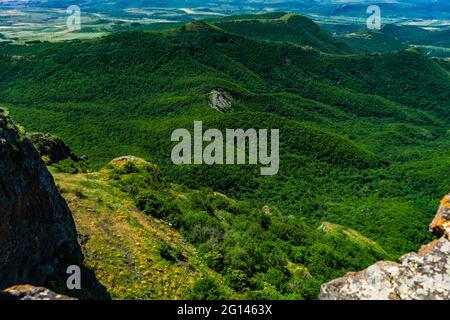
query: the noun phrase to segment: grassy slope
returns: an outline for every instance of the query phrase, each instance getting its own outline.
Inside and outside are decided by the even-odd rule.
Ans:
[[[386,255],[387,254],[381,246],[376,242],[364,236],[358,232],[352,229],[344,227],[340,225],[327,222],[323,222],[319,228],[324,232],[333,234],[337,236],[343,236],[347,238],[351,241],[363,247],[370,247],[373,251],[378,252],[382,255]]]
[[[147,215],[137,209],[129,196],[118,188],[113,186],[106,171],[83,174],[75,174],[59,173],[53,169],[53,175],[58,186],[69,205],[74,217],[84,252],[86,265],[94,270],[99,281],[103,284],[114,299],[190,299],[192,290],[196,281],[207,275],[220,280],[219,275],[209,269],[200,259],[194,247],[185,242],[179,234],[162,221]],[[170,247],[178,255],[173,262],[161,256],[162,247]]]

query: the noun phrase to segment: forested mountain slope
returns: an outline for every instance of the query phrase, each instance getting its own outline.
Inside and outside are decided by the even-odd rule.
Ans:
[[[180,230],[199,250],[215,252],[222,257],[215,270],[223,275],[232,269],[245,279],[238,292],[262,290],[261,283],[268,283],[275,297],[310,297],[316,295],[320,282],[339,276],[344,272],[365,267],[379,258],[371,251],[361,259],[353,255],[354,248],[340,238],[329,243],[313,231],[325,221],[349,228],[377,243],[387,255],[396,256],[415,249],[428,239],[426,225],[440,197],[447,191],[450,184],[449,125],[450,77],[445,64],[431,60],[412,49],[383,54],[358,54],[337,45],[334,40],[304,17],[279,15],[267,22],[253,21],[242,23],[243,18],[192,22],[178,28],[162,32],[124,32],[93,40],[70,43],[43,43],[0,46],[0,95],[16,120],[29,130],[53,133],[64,139],[78,154],[88,154],[91,168],[98,169],[117,156],[132,154],[158,163],[167,180],[208,195],[214,192],[220,192],[253,208],[274,207],[281,216],[255,221],[250,211],[235,217],[228,233],[219,218],[207,218],[219,205],[207,205],[181,216]],[[280,173],[272,177],[260,177],[258,168],[246,166],[174,166],[170,159],[172,131],[179,128],[192,130],[193,120],[202,120],[205,128],[275,128],[280,130]],[[285,283],[275,283],[279,273],[292,276],[289,262],[309,266],[313,278],[307,286],[285,287]],[[231,105],[229,112],[219,112],[209,106],[210,92],[218,89],[228,93]],[[291,238],[289,226],[304,224],[306,231],[297,238]],[[193,221],[201,225],[202,237],[194,237]],[[296,32],[305,29],[314,31],[303,34],[311,37],[298,40]],[[279,253],[278,257],[256,259],[271,251]],[[263,36],[265,26],[270,29],[270,37]],[[301,22],[299,29],[289,26],[293,22]],[[243,27],[250,23],[260,27]]]

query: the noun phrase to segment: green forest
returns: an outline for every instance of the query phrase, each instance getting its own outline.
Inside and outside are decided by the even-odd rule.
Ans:
[[[138,209],[177,230],[198,252],[203,262],[218,275],[200,278],[187,298],[200,299],[316,299],[321,284],[351,271],[360,270],[379,260],[396,258],[429,242],[428,227],[440,200],[450,190],[450,68],[448,62],[424,56],[419,48],[397,47],[395,51],[381,53],[364,51],[350,42],[340,42],[307,18],[291,14],[272,14],[228,17],[223,19],[192,22],[165,30],[117,32],[101,38],[70,42],[39,42],[24,44],[0,44],[0,102],[26,130],[50,133],[61,138],[79,155],[88,155],[85,163],[61,162],[53,169],[65,173],[93,172],[106,167],[112,184],[129,195]],[[280,172],[273,177],[260,176],[258,166],[218,166],[196,165],[175,166],[171,161],[171,133],[178,128],[192,129],[193,121],[203,121],[204,128],[280,129]],[[227,92],[231,98],[231,110],[222,113],[208,106],[212,90]],[[120,169],[108,167],[111,159],[126,155],[141,157],[153,165],[137,166],[131,164]],[[177,248],[163,247],[160,255],[178,264]],[[188,196],[173,198],[174,190],[182,190]]]

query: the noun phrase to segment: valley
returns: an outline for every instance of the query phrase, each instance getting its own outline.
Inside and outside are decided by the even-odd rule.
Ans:
[[[427,227],[442,197],[450,188],[450,75],[448,62],[414,45],[430,38],[430,31],[415,29],[415,39],[402,34],[406,27],[387,27],[369,37],[350,38],[323,28],[305,16],[274,11],[263,15],[208,16],[206,20],[184,21],[158,28],[133,28],[77,41],[46,41],[3,43],[0,47],[0,101],[24,130],[54,134],[64,140],[76,154],[87,155],[88,161],[65,160],[50,166],[59,189],[72,210],[88,265],[113,297],[121,299],[317,299],[320,285],[349,271],[361,270],[379,260],[396,259],[408,251],[415,251],[431,239]],[[280,165],[278,175],[260,176],[260,166],[238,165],[173,165],[170,152],[177,143],[170,140],[173,130],[192,127],[193,121],[202,121],[204,129],[279,129]],[[231,106],[225,110],[211,107],[211,96],[225,91]],[[433,34],[439,45],[447,45],[440,30]],[[387,41],[390,50],[379,50]]]
[[[435,1],[430,5],[425,5],[419,1],[403,0],[398,3],[383,0],[379,3],[382,14],[382,31],[372,31],[367,28],[367,8],[373,2],[363,0],[343,4],[338,1],[328,0],[318,1],[306,0],[299,2],[284,2],[260,1],[247,3],[239,1],[213,2],[206,3],[194,0],[186,1],[175,0],[167,1],[142,0],[138,1],[113,1],[107,6],[93,0],[82,0],[76,5],[80,9],[81,25],[80,29],[72,30],[66,24],[72,12],[65,12],[72,3],[68,1],[45,1],[33,0],[24,2],[18,1],[0,2],[0,43],[44,41],[76,41],[101,37],[114,32],[129,30],[154,30],[169,29],[191,21],[208,19],[213,20],[236,15],[277,13],[278,12],[291,12],[304,15],[335,35],[338,41],[356,48],[363,52],[387,52],[410,46],[422,48],[427,55],[443,58],[450,58],[448,41],[442,41],[438,38],[448,38],[448,31],[450,27],[450,18],[446,12],[450,9],[445,1]],[[390,27],[400,29],[396,34],[389,33]]]

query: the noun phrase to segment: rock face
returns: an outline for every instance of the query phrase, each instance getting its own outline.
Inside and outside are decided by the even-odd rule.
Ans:
[[[430,225],[429,231],[439,237],[450,234],[450,193],[441,201],[441,205],[436,216]]]
[[[66,159],[70,159],[74,161],[78,161],[83,160],[75,155],[70,149],[62,140],[58,138],[48,134],[38,133],[30,133],[26,135],[32,142],[38,150],[42,158],[46,159],[46,164],[53,164],[61,161]]]
[[[445,300],[450,299],[450,239],[448,226],[450,222],[449,212],[450,208],[449,204],[450,194],[442,202],[435,219],[430,226],[430,230],[442,237],[425,246],[417,253],[410,253],[403,256],[398,263],[385,261],[379,262],[360,272],[350,273],[343,277],[322,285],[319,299],[326,300]]]
[[[224,112],[229,111],[232,109],[232,105],[231,100],[232,98],[230,94],[220,89],[216,90],[214,90],[210,93],[210,97],[209,106],[214,109],[218,111]]]
[[[59,292],[66,292],[67,267],[72,264],[81,267],[84,289],[70,294],[88,297],[106,297],[105,293],[98,284],[92,274],[83,268],[83,255],[77,240],[77,234],[71,213],[65,201],[58,192],[53,179],[30,140],[22,135],[2,109],[0,109],[0,290],[18,284],[30,284],[48,287]]]

